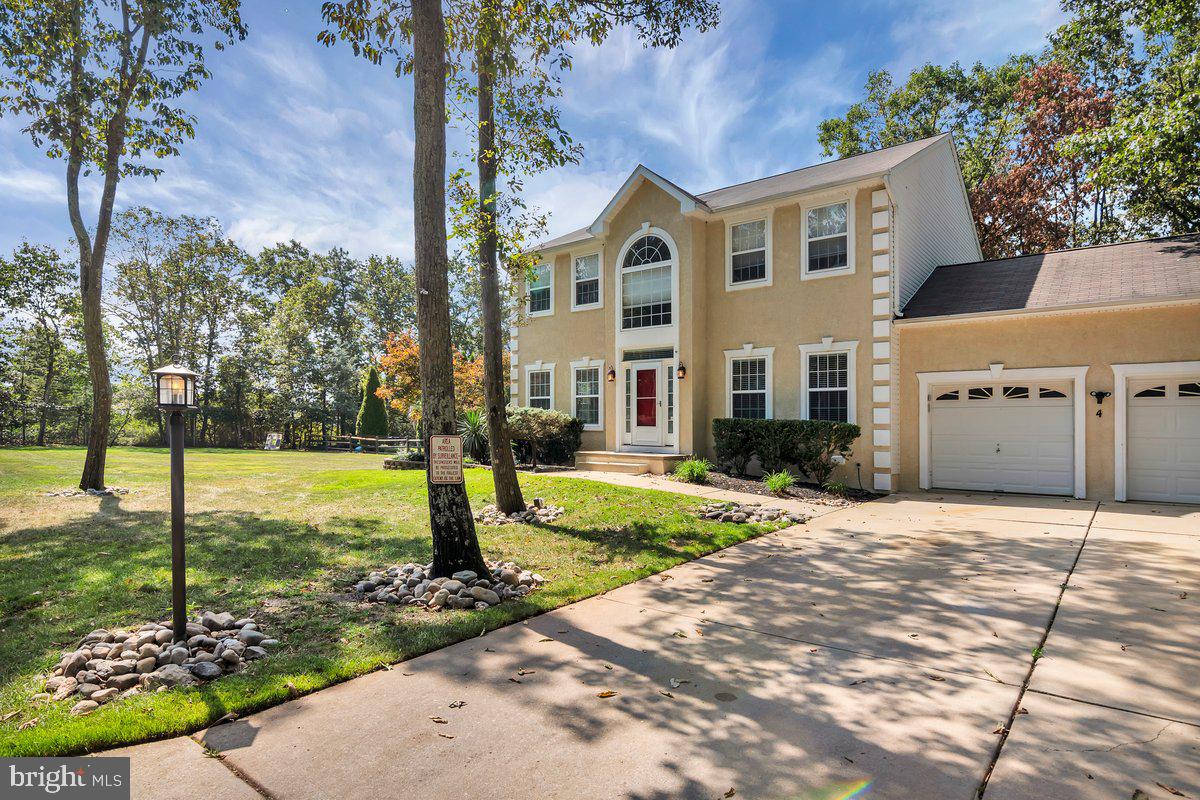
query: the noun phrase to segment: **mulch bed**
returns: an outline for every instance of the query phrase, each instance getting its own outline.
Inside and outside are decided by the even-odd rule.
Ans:
[[[832,493],[812,484],[798,484],[785,491],[782,497],[800,500],[817,504],[843,507],[850,506],[871,499],[875,495],[855,489],[848,490],[845,496]],[[709,471],[707,484],[717,489],[749,493],[769,497],[779,497],[767,489],[761,480],[738,477],[715,471]]]

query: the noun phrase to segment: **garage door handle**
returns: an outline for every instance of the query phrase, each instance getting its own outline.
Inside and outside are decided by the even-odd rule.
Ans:
[[[1000,443],[996,445],[996,451],[995,449],[996,454],[999,454],[1001,451]]]

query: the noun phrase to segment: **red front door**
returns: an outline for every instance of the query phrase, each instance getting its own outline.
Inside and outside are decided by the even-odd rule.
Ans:
[[[654,368],[636,370],[636,425],[640,428],[657,428],[657,398],[658,370]]]

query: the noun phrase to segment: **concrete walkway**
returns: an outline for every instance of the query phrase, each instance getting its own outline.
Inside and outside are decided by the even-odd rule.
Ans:
[[[837,798],[869,784],[871,798],[973,798],[983,785],[985,798],[1176,797],[1166,787],[1200,798],[1200,654],[1200,511],[1181,507],[1113,506],[1064,499],[919,495],[894,496],[850,509],[825,510],[810,523],[758,538],[647,579],[197,735],[110,753],[133,756],[134,797],[189,797],[217,790],[223,798],[350,798],[399,795],[429,798],[719,798]],[[1031,651],[1044,643],[1044,656],[1030,674]]]

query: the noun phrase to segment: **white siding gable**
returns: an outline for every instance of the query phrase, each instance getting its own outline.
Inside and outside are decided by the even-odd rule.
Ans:
[[[894,225],[897,278],[897,307],[902,309],[937,266],[982,260],[982,256],[951,137],[947,136],[938,145],[923,150],[894,168],[888,183],[896,205]]]

